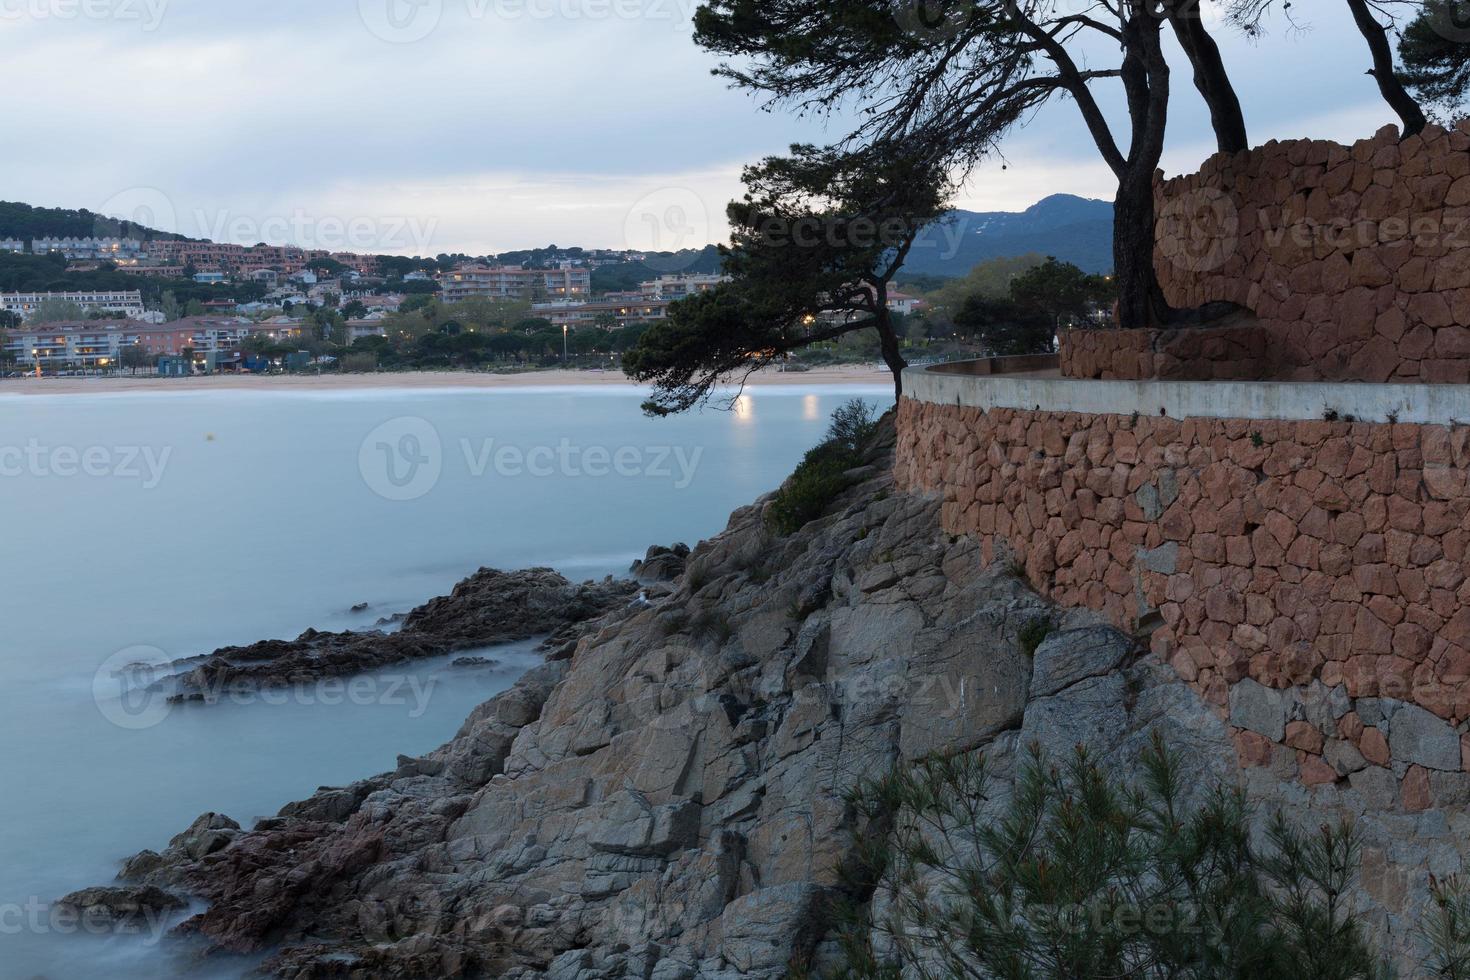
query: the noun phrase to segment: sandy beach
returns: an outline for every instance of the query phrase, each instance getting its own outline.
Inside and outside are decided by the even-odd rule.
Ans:
[[[147,376],[79,377],[6,379],[0,382],[0,395],[106,394],[128,392],[230,390],[315,390],[540,387],[553,386],[626,386],[632,383],[619,371],[548,370],[506,374],[478,372],[400,372],[365,374],[291,375],[260,376],[228,374],[182,378]],[[816,369],[805,372],[764,371],[750,377],[749,387],[775,386],[808,387],[831,385],[892,385],[891,373],[865,364]]]

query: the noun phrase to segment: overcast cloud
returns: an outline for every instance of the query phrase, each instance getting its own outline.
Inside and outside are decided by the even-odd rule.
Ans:
[[[798,141],[822,142],[841,134],[841,126],[759,111],[758,102],[709,75],[715,61],[690,42],[690,0],[0,0],[0,37],[9,88],[4,117],[4,199],[149,217],[171,231],[249,244],[255,241],[402,254],[479,253],[554,243],[604,247],[682,247],[721,239],[724,202],[739,192],[739,166]],[[1222,26],[1216,30],[1244,103],[1253,143],[1302,135],[1351,141],[1393,120],[1364,71],[1369,57],[1336,0],[1296,0],[1294,11],[1313,28],[1249,42]],[[1013,134],[1000,161],[979,168],[956,203],[979,210],[1019,210],[1056,191],[1111,199],[1113,185],[1070,104],[1057,102]],[[1191,171],[1214,148],[1206,114],[1184,67],[1177,67],[1166,170]]]

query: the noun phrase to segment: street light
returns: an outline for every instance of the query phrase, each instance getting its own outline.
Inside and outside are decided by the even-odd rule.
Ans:
[[[568,341],[569,325],[564,323],[563,327],[564,341],[564,349],[563,358],[564,368],[567,364],[568,360]]]

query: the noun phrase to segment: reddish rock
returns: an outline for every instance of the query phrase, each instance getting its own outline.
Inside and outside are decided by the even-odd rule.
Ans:
[[[1428,771],[1416,764],[1410,766],[1401,783],[1402,805],[1407,812],[1421,812],[1431,807],[1431,796]]]
[[[1275,744],[1265,737],[1255,732],[1243,729],[1233,729],[1232,734],[1240,764],[1246,767],[1269,766],[1271,763]]]
[[[1324,737],[1321,731],[1306,721],[1299,720],[1286,723],[1284,742],[1287,746],[1313,754],[1320,755],[1324,744]]]
[[[1300,776],[1303,783],[1308,786],[1313,786],[1329,784],[1336,782],[1339,776],[1336,770],[1318,755],[1303,754],[1299,766]]]
[[[1390,754],[1387,741],[1379,728],[1369,726],[1363,729],[1357,744],[1360,752],[1368,762],[1374,765],[1387,766],[1390,760]]]

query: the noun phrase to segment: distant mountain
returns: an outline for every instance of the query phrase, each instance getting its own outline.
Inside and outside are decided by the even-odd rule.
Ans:
[[[131,221],[117,219],[82,209],[44,208],[17,202],[0,201],[0,239],[17,239],[28,242],[36,238],[131,238],[145,241],[158,240],[187,240],[185,236],[159,231]]]
[[[1113,204],[1062,193],[1045,198],[1023,212],[976,212],[956,210],[945,224],[924,231],[903,268],[912,275],[962,276],[982,261],[1038,253],[1076,264],[1085,271],[1097,273],[1112,271]]]

